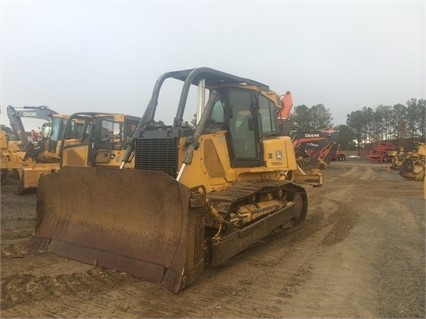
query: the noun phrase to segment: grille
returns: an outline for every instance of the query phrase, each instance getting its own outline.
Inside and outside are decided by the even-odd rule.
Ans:
[[[146,138],[136,140],[135,161],[135,168],[137,169],[161,171],[174,178],[177,178],[177,158],[178,154],[177,139],[173,138],[147,139]]]

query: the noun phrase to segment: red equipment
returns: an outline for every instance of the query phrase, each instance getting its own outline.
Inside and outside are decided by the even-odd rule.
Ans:
[[[369,151],[368,156],[372,162],[376,162],[380,163],[387,162],[392,162],[392,159],[391,152],[396,151],[396,147],[392,143],[386,142],[380,142],[377,144]]]

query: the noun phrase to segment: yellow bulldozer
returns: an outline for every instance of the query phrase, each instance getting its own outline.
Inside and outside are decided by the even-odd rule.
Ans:
[[[404,160],[409,154],[409,152],[405,152],[403,147],[400,147],[399,150],[389,152],[389,154],[392,158],[392,163],[391,168],[395,170],[400,170],[404,161]]]
[[[400,175],[405,178],[411,180],[422,181],[425,179],[426,161],[426,143],[417,142],[418,146],[417,150],[413,152],[406,154],[404,158],[400,167]]]
[[[68,132],[61,143],[58,152],[61,162],[61,167],[72,166],[78,166],[85,167],[92,166],[116,168],[120,166],[129,142],[130,142],[134,132],[141,119],[138,117],[124,114],[88,112],[80,112],[71,115],[64,128],[64,132]],[[125,168],[134,168],[135,164],[132,157],[126,163]],[[74,123],[79,123],[78,129],[73,128]]]
[[[281,107],[279,96],[264,84],[209,68],[197,68],[188,70],[168,72],[160,76],[155,84],[151,99],[133,134],[119,169],[107,169],[103,167],[64,167],[57,173],[41,177],[38,190],[36,228],[29,245],[30,249],[45,250],[76,260],[122,271],[145,280],[162,283],[170,291],[177,293],[192,282],[207,266],[217,266],[274,231],[296,227],[306,219],[308,203],[307,194],[301,184],[321,186],[323,182],[322,174],[307,175],[297,165],[291,138],[280,133],[277,116]],[[160,91],[165,81],[171,79],[183,84],[172,125],[155,120]],[[190,124],[183,119],[185,107],[198,104],[197,118]],[[188,98],[190,89],[198,90],[197,103]],[[126,169],[125,165],[133,157],[136,169]]]
[[[2,125],[0,129],[0,159],[1,181],[1,186],[7,183],[9,176],[9,170],[10,172],[9,165],[10,159],[12,154],[20,151],[17,141],[13,140],[14,135],[10,128],[6,126]]]
[[[26,112],[33,112],[35,118],[35,110],[37,110],[37,118],[42,118],[41,114],[48,114],[50,121],[43,124],[41,130],[41,135],[38,141],[28,141],[26,134],[23,125],[20,119],[23,115],[14,110],[11,122],[16,132],[23,136],[17,141],[7,141],[5,134],[0,135],[2,147],[1,167],[2,171],[2,183],[7,181],[7,175],[11,172],[17,172],[21,181],[16,194],[22,194],[37,188],[40,176],[57,172],[63,166],[88,166],[119,167],[121,163],[121,159],[127,148],[127,141],[132,135],[134,130],[140,121],[139,117],[122,114],[91,112],[81,112],[70,115],[59,114],[44,107],[41,110],[45,113],[41,113],[39,108],[31,107],[30,111],[26,108]],[[134,169],[134,162],[130,161],[125,165]],[[8,110],[13,109],[9,106]]]

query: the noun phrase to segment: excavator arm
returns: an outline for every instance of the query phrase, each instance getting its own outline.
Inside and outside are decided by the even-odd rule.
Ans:
[[[27,137],[24,125],[22,121],[22,117],[29,118],[42,119],[52,123],[53,114],[57,114],[57,112],[50,109],[46,106],[25,106],[21,108],[15,108],[10,105],[7,108],[7,115],[9,119],[12,129],[17,139],[21,141],[24,149],[29,148],[30,144]]]

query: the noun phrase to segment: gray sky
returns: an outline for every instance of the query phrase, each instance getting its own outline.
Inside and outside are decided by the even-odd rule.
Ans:
[[[425,1],[168,1],[9,1],[1,0],[1,124],[9,124],[5,114],[6,106],[45,105],[61,113],[70,114],[79,111],[97,111],[123,113],[141,116],[148,102],[156,79],[164,72],[205,66],[265,83],[278,93],[292,90],[294,105],[304,104],[310,107],[320,103],[330,110],[335,125],[346,123],[346,114],[366,106],[405,104],[409,98],[425,99]],[[156,119],[169,121],[174,115],[177,103],[173,99],[171,105],[158,110]]]

